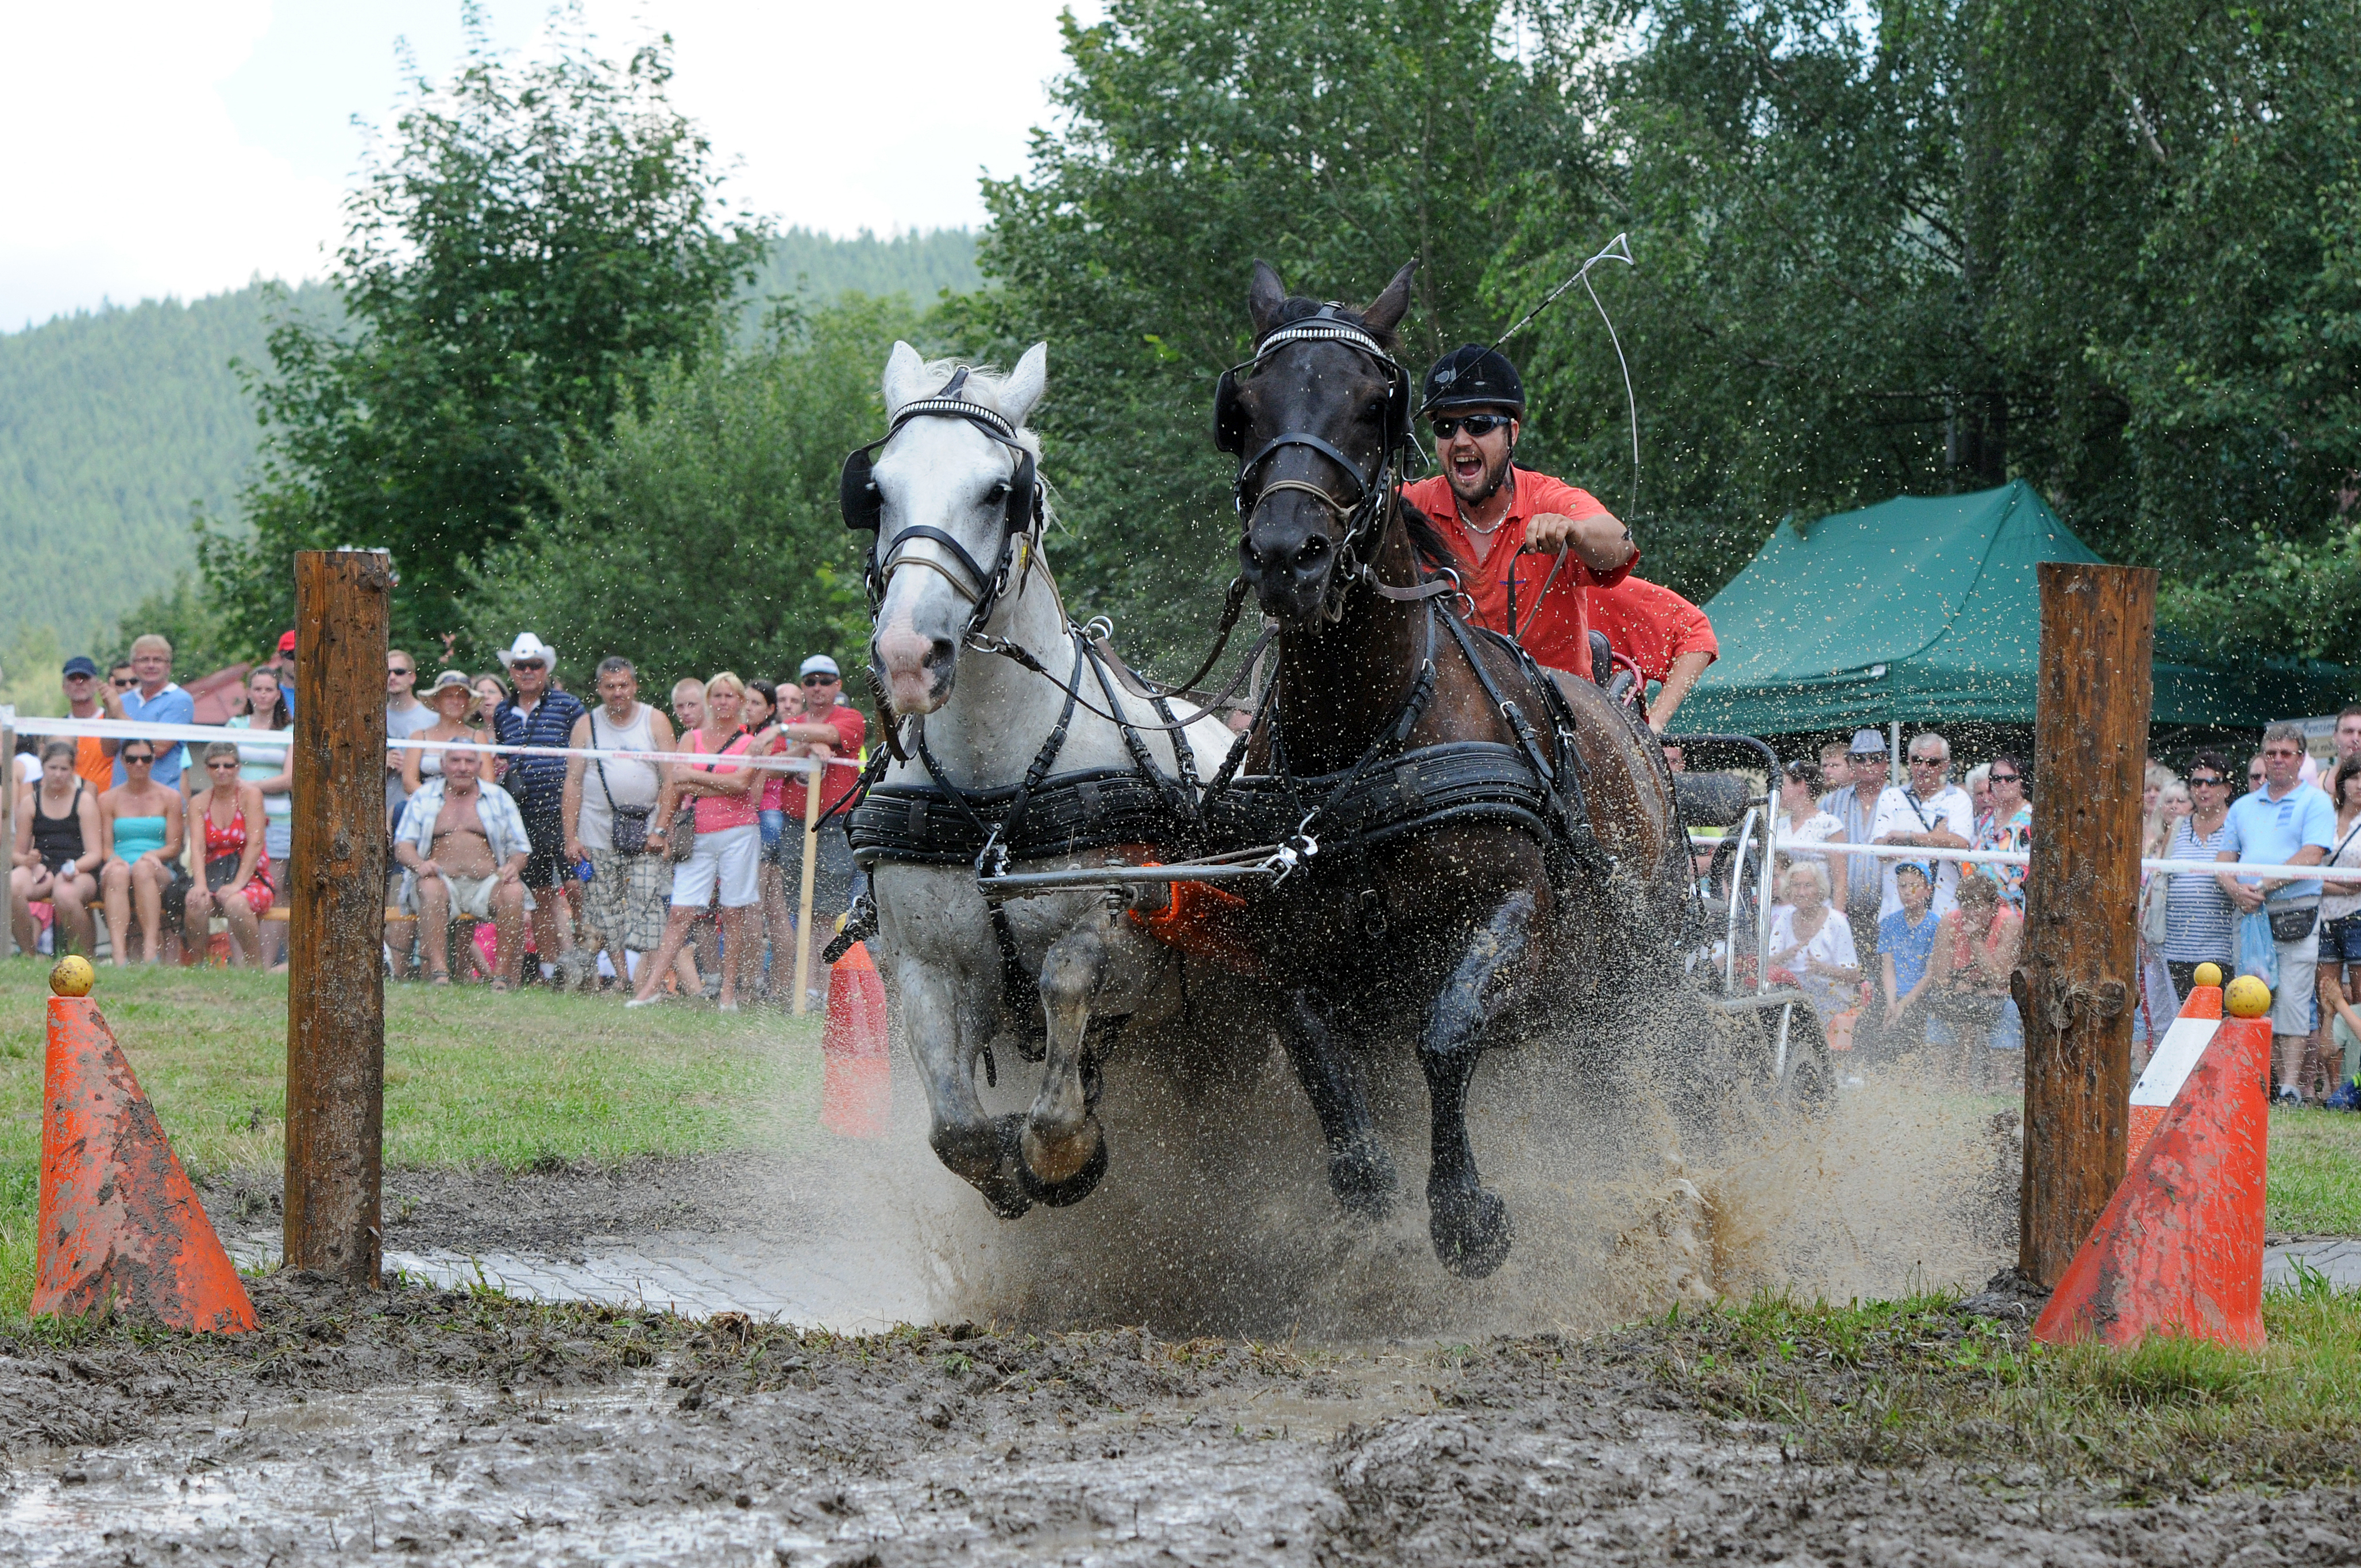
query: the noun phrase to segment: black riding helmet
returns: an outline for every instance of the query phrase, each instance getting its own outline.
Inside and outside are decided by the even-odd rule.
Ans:
[[[1421,416],[1454,409],[1475,407],[1505,407],[1521,418],[1525,411],[1525,392],[1516,366],[1497,350],[1468,343],[1436,361],[1425,376]]]

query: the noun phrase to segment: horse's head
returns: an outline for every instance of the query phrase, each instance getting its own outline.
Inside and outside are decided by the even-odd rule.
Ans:
[[[1394,482],[1388,458],[1411,444],[1411,379],[1390,357],[1394,331],[1407,311],[1415,262],[1405,266],[1362,313],[1287,293],[1274,269],[1257,260],[1248,298],[1257,353],[1252,361],[1225,373],[1216,392],[1216,442],[1241,460],[1235,496],[1244,530],[1240,546],[1243,576],[1265,612],[1287,627],[1312,626],[1356,570],[1386,524],[1386,499]]]
[[[945,361],[925,363],[906,343],[895,343],[882,378],[890,431],[884,441],[848,457],[842,482],[847,524],[877,531],[874,591],[879,595],[870,663],[895,718],[931,713],[950,698],[959,651],[970,633],[982,630],[1008,590],[1018,549],[1038,547],[1042,509],[1035,466],[1039,441],[1022,426],[1046,386],[1046,344],[1035,345],[1005,377]]]

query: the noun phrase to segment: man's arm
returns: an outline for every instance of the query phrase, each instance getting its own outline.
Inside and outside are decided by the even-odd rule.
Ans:
[[[1648,720],[1652,728],[1661,732],[1666,728],[1690,688],[1713,661],[1715,654],[1699,651],[1682,653],[1675,659],[1661,685],[1653,705],[1649,712]]]
[[[566,855],[569,861],[578,862],[586,858],[579,836],[579,819],[583,796],[583,782],[588,761],[578,755],[566,758],[567,767],[563,787],[561,808]],[[588,714],[577,721],[569,734],[568,745],[578,750],[589,746]]]
[[[1538,553],[1551,553],[1567,548],[1576,558],[1597,573],[1612,573],[1631,564],[1639,553],[1626,524],[1603,510],[1578,520],[1560,513],[1541,513],[1528,522],[1524,548]]]
[[[825,721],[798,721],[780,726],[781,733],[792,740],[802,743],[835,746],[840,743],[842,737],[835,725]]]

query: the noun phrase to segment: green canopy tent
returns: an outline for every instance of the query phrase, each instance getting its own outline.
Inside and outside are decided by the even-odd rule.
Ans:
[[[1721,652],[1681,708],[1678,729],[1773,735],[1846,730],[1860,724],[2033,724],[2039,620],[2037,565],[2042,561],[2095,562],[2101,559],[2068,530],[2029,485],[2021,480],[1991,491],[1936,498],[1901,497],[1856,511],[1781,523],[1748,565],[1707,605]],[[2153,724],[2214,729],[2255,729],[2277,718],[2335,711],[2355,686],[2344,667],[2312,663],[2227,672],[2197,663],[2177,639],[2158,633]]]

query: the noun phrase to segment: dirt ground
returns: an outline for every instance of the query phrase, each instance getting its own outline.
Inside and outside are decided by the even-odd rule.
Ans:
[[[918,1257],[929,1274],[919,1328],[869,1337],[408,1287],[362,1294],[286,1272],[255,1282],[261,1332],[214,1343],[112,1325],[78,1332],[0,1327],[0,1552],[26,1563],[302,1563],[375,1556],[425,1562],[801,1564],[1559,1562],[2257,1563],[2361,1561],[2356,1454],[2344,1437],[2235,1473],[2272,1488],[2245,1491],[2194,1464],[2132,1474],[1993,1425],[1948,1433],[1884,1421],[1885,1399],[2023,1343],[2020,1302],[1932,1307],[1879,1332],[1858,1358],[1747,1350],[1704,1302],[1782,1291],[1839,1300],[1980,1281],[2013,1245],[2004,1220],[2015,1128],[1981,1107],[1869,1085],[1813,1127],[1778,1127],[1686,1162],[1644,1113],[1587,1117],[1510,1094],[1484,1131],[1518,1217],[1519,1252],[1492,1281],[1454,1282],[1436,1269],[1416,1203],[1379,1227],[1340,1223],[1289,1095],[1249,1095],[1272,1118],[1249,1141],[1285,1153],[1249,1173],[1131,1136],[1091,1202],[1002,1225],[938,1166],[906,1113],[891,1139],[816,1154],[390,1174],[386,1245],[572,1255],[603,1239],[677,1229],[758,1235],[854,1260]],[[225,1234],[277,1228],[275,1172],[218,1179],[205,1196]]]
[[[2345,1563],[2361,1554],[2361,1510],[2350,1487],[2166,1495],[2053,1475],[2000,1453],[1864,1465],[1798,1453],[1773,1426],[1726,1420],[1667,1368],[1685,1343],[1674,1330],[1504,1339],[1472,1347],[1296,1346],[1161,1341],[1137,1331],[1020,1336],[961,1325],[864,1340],[799,1334],[727,1317],[705,1323],[416,1289],[363,1294],[285,1274],[258,1284],[263,1331],[242,1342],[0,1339],[0,1435],[9,1457],[0,1522],[16,1561],[38,1563],[309,1563],[381,1555],[416,1561],[918,1564],[942,1563],[1648,1563],[1693,1558],[1744,1563]]]

